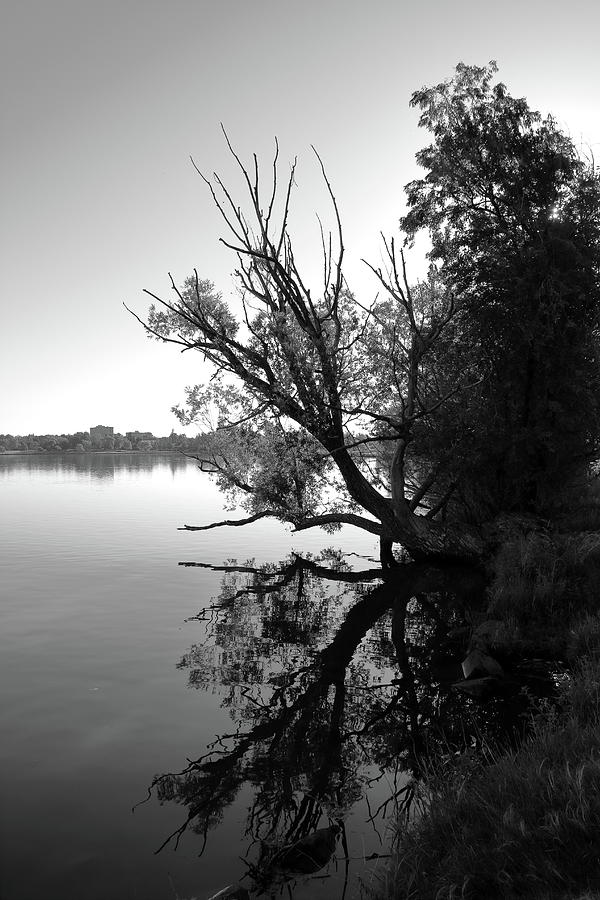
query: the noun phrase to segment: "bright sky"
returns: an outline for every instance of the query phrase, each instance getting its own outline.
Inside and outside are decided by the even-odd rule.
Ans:
[[[369,299],[376,289],[360,262],[361,256],[377,262],[379,230],[392,233],[403,210],[403,185],[416,175],[414,154],[427,139],[416,127],[417,113],[407,106],[412,90],[450,77],[458,60],[479,65],[496,58],[509,90],[543,112],[552,112],[573,137],[599,149],[600,131],[598,35],[600,8],[586,0],[559,4],[553,0],[432,0],[422,4],[400,0],[155,0],[5,0],[0,31],[2,166],[0,377],[0,433],[75,432],[96,424],[168,434],[177,423],[169,408],[183,398],[184,387],[202,379],[199,358],[150,341],[122,306],[123,300],[143,315],[148,304],[142,288],[168,295],[168,271],[180,282],[196,267],[229,295],[234,261],[218,243],[223,230],[205,188],[188,159],[191,154],[204,172],[218,171],[235,187],[238,183],[218,125],[222,120],[244,160],[255,150],[268,166],[274,135],[278,136],[284,163],[298,155],[298,251],[314,267],[318,235],[314,210],[329,212],[317,183],[310,144],[315,144],[325,162],[344,220],[350,283]]]

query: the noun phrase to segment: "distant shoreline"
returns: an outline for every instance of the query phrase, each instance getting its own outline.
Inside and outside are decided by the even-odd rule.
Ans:
[[[22,456],[41,455],[48,456],[52,455],[57,456],[63,456],[72,455],[83,456],[103,454],[105,455],[124,454],[147,454],[154,453],[163,455],[166,454],[172,454],[188,456],[203,451],[200,450],[189,452],[183,450],[171,449],[156,449],[140,450],[136,449],[126,450],[116,450],[93,449],[79,451],[71,449],[67,450],[10,450],[0,451],[0,457],[7,456]]]

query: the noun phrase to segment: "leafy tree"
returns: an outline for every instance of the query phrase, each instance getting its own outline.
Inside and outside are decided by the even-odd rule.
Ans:
[[[237,256],[242,317],[239,321],[211,283],[195,274],[179,289],[171,277],[172,301],[155,296],[145,327],[151,336],[199,351],[214,371],[209,384],[189,388],[185,408],[175,410],[183,423],[202,422],[208,433],[199,462],[251,514],[243,520],[209,524],[242,524],[269,515],[299,528],[352,524],[381,536],[383,561],[391,563],[391,543],[400,542],[413,557],[440,556],[481,562],[516,522],[531,524],[547,513],[557,488],[585,466],[597,452],[600,427],[598,350],[600,210],[598,177],[551,118],[544,119],[493,81],[495,64],[482,68],[460,65],[451,81],[416,92],[412,99],[434,141],[417,155],[427,174],[407,186],[408,212],[400,223],[409,242],[422,229],[431,239],[431,269],[423,284],[410,284],[404,253],[393,239],[384,239],[385,266],[370,266],[383,294],[368,306],[358,300],[343,277],[344,243],[338,206],[322,162],[316,155],[333,208],[335,238],[322,230],[323,284],[317,296],[298,268],[288,225],[296,162],[281,191],[276,151],[268,193],[265,197],[257,161],[248,170],[228,143],[245,185],[249,209],[243,210],[218,175],[206,183],[230,233],[223,241]]]
[[[410,237],[425,229],[433,243],[430,255],[446,285],[457,296],[461,311],[460,346],[476,351],[470,360],[482,378],[476,401],[463,408],[469,419],[460,426],[470,438],[469,453],[456,458],[471,492],[479,484],[479,499],[487,501],[491,513],[512,509],[543,512],[549,498],[571,473],[599,453],[600,404],[598,356],[600,236],[600,186],[594,167],[580,158],[570,139],[559,130],[555,121],[530,110],[525,100],[512,98],[502,83],[492,85],[495,63],[483,68],[458,65],[454,80],[414,93],[411,104],[421,110],[420,125],[431,133],[434,141],[416,156],[427,175],[407,185],[409,211],[400,224]]]

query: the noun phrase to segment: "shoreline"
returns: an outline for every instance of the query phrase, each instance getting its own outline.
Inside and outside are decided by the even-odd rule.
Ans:
[[[55,456],[60,456],[73,455],[82,456],[103,454],[107,455],[122,454],[144,454],[157,453],[162,455],[169,454],[188,455],[188,451],[174,449],[122,450],[112,450],[93,449],[84,451],[68,450],[57,451],[35,450],[14,450],[0,451],[0,457],[7,456],[30,456],[34,455]]]

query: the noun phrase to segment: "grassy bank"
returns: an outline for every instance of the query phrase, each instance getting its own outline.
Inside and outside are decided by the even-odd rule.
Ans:
[[[482,754],[457,756],[451,764],[433,763],[431,772],[418,789],[418,800],[409,820],[398,821],[393,864],[382,876],[377,900],[463,900],[528,898],[542,900],[600,897],[600,614],[600,541],[597,535],[572,533],[548,537],[540,534],[517,539],[498,556],[490,593],[490,613],[509,624],[516,650],[560,655],[571,668],[561,684],[557,703],[540,702],[532,711],[532,727],[519,748],[497,751],[489,747]]]
[[[410,824],[399,823],[394,864],[385,877],[378,897],[417,900],[444,900],[452,898],[570,898],[600,887],[600,658],[592,653],[577,664],[556,708],[541,710],[536,716],[530,737],[517,749],[486,761],[475,759],[458,761],[453,771],[444,770],[432,774],[420,791],[420,818]]]

